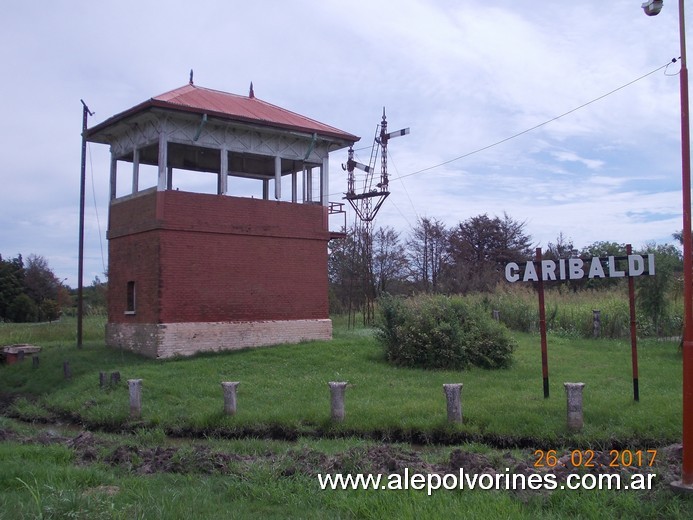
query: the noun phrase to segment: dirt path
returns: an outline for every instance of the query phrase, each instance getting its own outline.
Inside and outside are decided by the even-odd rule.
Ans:
[[[571,473],[618,474],[627,480],[635,473],[656,473],[655,490],[665,486],[678,477],[681,463],[681,445],[673,445],[658,449],[652,465],[646,459],[640,467],[635,459],[631,465],[613,463],[615,454],[608,451],[577,450],[554,453],[519,450],[521,455],[514,455],[509,451],[492,450],[486,455],[452,447],[447,448],[437,447],[436,462],[432,462],[425,449],[417,449],[404,445],[382,444],[350,448],[337,453],[327,454],[315,449],[293,447],[296,443],[288,443],[287,450],[249,455],[210,447],[210,443],[203,440],[180,439],[164,442],[162,446],[142,446],[131,436],[103,436],[87,431],[80,431],[73,435],[58,432],[55,427],[43,426],[31,434],[21,434],[11,429],[0,429],[0,442],[15,442],[23,444],[61,444],[75,451],[75,464],[88,465],[99,462],[138,475],[161,473],[241,475],[259,465],[270,469],[279,478],[300,475],[315,477],[319,474],[351,473],[388,474],[459,474],[461,468],[467,474],[488,475],[503,482],[506,474],[539,475],[553,475],[559,485],[565,482]]]
[[[493,476],[511,474],[534,475],[554,475],[557,482],[563,484],[571,473],[618,474],[627,479],[635,473],[656,473],[656,487],[666,486],[680,475],[682,449],[680,443],[658,448],[655,453],[645,449],[641,452],[627,450],[568,450],[548,451],[529,448],[511,451],[500,449],[481,450],[488,454],[467,451],[455,446],[417,447],[404,443],[375,443],[367,446],[350,448],[338,453],[327,454],[316,449],[298,448],[295,440],[285,440],[286,450],[249,455],[212,448],[205,439],[189,438],[166,439],[162,446],[149,446],[130,435],[103,435],[84,430],[75,424],[32,424],[32,434],[21,434],[10,428],[0,428],[0,442],[17,442],[23,444],[61,444],[75,451],[76,464],[87,465],[99,462],[137,474],[169,473],[192,474],[241,474],[258,465],[269,468],[280,477],[302,475],[314,477],[321,473],[366,473],[387,475],[409,473],[444,475],[450,473],[485,474]],[[0,394],[0,416],[5,415],[17,396],[12,394]]]

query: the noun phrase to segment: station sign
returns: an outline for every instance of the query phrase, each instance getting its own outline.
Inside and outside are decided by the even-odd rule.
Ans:
[[[505,266],[505,277],[508,282],[539,282],[539,271],[543,281],[591,279],[600,278],[611,278],[634,277],[644,275],[655,276],[655,254],[644,255],[631,254],[626,256],[594,257],[590,259],[574,258],[560,259],[556,261],[552,260],[541,260],[541,270],[538,269],[538,262],[530,260],[523,264],[511,262]]]

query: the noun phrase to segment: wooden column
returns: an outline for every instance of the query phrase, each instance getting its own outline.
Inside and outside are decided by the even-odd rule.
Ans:
[[[135,147],[133,151],[133,161],[132,184],[132,194],[136,194],[139,190],[139,172],[140,158],[139,149]]]
[[[320,170],[320,203],[324,206],[329,206],[329,163],[328,156],[322,159],[322,164]]]
[[[312,202],[312,188],[313,190],[312,181],[312,167],[309,167],[306,171],[306,180],[305,193],[304,202]]]
[[[281,157],[275,155],[275,200],[281,200]]]
[[[302,170],[301,180],[302,186],[302,202],[305,203],[306,199],[306,171],[305,164]]]
[[[116,198],[117,188],[117,159],[112,151],[111,155],[110,174],[110,200],[114,200]]]
[[[228,188],[228,152],[224,147],[220,151],[220,167],[218,187],[218,194],[222,195],[226,195]]]
[[[161,124],[161,129],[159,135],[158,164],[158,176],[157,191],[165,191],[167,187],[168,169],[167,144],[165,127],[166,127],[164,120]]]

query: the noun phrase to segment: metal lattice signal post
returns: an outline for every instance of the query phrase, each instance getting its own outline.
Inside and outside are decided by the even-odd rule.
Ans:
[[[354,160],[353,148],[349,147],[347,164],[342,167],[348,172],[347,183],[347,191],[344,198],[350,203],[360,221],[360,225],[357,232],[361,255],[363,259],[362,288],[364,299],[364,322],[371,323],[374,316],[375,284],[373,269],[372,246],[372,223],[385,200],[389,195],[389,181],[387,169],[387,150],[389,139],[409,134],[409,128],[388,133],[385,108],[383,108],[382,119],[376,130],[369,164],[365,165]],[[360,192],[356,192],[355,169],[362,170],[365,174]],[[374,168],[378,153],[380,149],[380,182],[374,185]]]

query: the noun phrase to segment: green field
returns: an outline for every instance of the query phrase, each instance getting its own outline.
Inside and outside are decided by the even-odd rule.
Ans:
[[[519,344],[512,367],[505,370],[431,371],[388,366],[370,328],[348,329],[335,320],[334,340],[158,361],[103,347],[101,318],[88,319],[85,348],[75,348],[73,322],[36,325],[0,324],[0,344],[33,343],[43,347],[38,368],[29,361],[0,368],[0,391],[4,418],[0,418],[0,518],[248,518],[367,518],[404,517],[541,518],[568,517],[689,518],[693,513],[693,499],[672,494],[667,483],[675,479],[681,457],[674,446],[681,438],[681,358],[677,342],[649,340],[639,342],[640,402],[633,402],[630,341],[626,340],[588,340],[549,335],[550,399],[543,399],[539,335],[513,333]],[[568,457],[657,451],[656,465],[646,467],[648,461],[630,463],[627,472],[657,472],[654,490],[567,490],[541,491],[435,490],[430,497],[425,490],[319,490],[317,473],[401,473],[405,468],[423,473],[453,471],[462,467],[482,473],[490,466],[498,473],[547,470],[533,466],[551,450]],[[573,434],[566,427],[566,401],[563,382],[584,382],[584,429]],[[463,425],[448,425],[442,384],[462,382]],[[344,422],[331,422],[328,381],[348,381]],[[127,378],[143,379],[142,417],[129,418]],[[239,381],[237,415],[224,416],[221,381]],[[100,388],[99,372],[121,372],[121,384]],[[65,379],[62,365],[68,361],[73,377]]]

